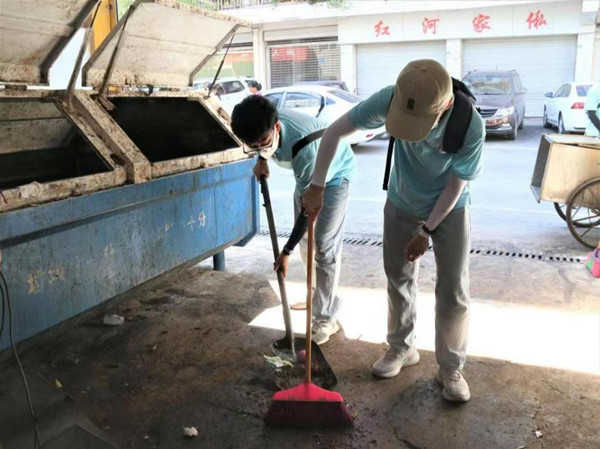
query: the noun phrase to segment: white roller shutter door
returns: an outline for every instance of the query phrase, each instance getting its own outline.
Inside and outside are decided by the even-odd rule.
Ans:
[[[367,97],[378,90],[391,84],[395,84],[397,76],[407,63],[416,59],[433,59],[445,66],[446,58],[446,41],[437,41],[435,42],[420,42],[380,44],[365,44],[357,46],[357,94],[363,97]]]
[[[535,117],[541,117],[543,113],[544,93],[551,91],[555,91],[563,84],[574,79],[575,69],[577,38],[573,35],[567,36],[551,36],[535,38],[514,39],[494,39],[468,40],[463,42],[463,75],[472,70],[508,70],[515,69],[520,74],[523,85],[527,90],[526,101],[526,116]]]
[[[295,83],[306,81],[335,80],[340,80],[341,73],[340,62],[340,49],[337,42],[303,42],[305,43],[282,44],[272,44],[268,46],[268,60],[269,84],[270,88],[289,86]]]

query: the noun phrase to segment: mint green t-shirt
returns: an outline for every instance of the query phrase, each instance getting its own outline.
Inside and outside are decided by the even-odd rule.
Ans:
[[[292,158],[292,147],[301,139],[314,132],[328,127],[324,121],[299,112],[284,109],[278,111],[281,124],[281,130],[279,146],[271,158],[280,166],[293,170],[296,182],[296,188],[301,194],[308,188],[313,172],[320,139],[311,142],[298,152],[295,158]],[[357,174],[357,167],[354,154],[349,144],[342,140],[339,145],[335,156],[327,173],[326,186],[339,185],[345,179],[352,182]]]
[[[478,113],[473,114],[462,148],[456,153],[446,153],[441,150],[445,130],[450,112],[421,142],[408,142],[397,139],[395,143],[394,156],[388,189],[388,199],[401,211],[418,218],[427,218],[446,185],[450,174],[462,180],[471,181],[480,174],[482,166],[482,153],[485,136],[485,125]],[[349,119],[357,128],[372,129],[382,126],[385,122],[389,105],[393,95],[395,86],[387,86],[353,108],[348,114]],[[456,204],[455,209],[470,205],[470,187],[468,182]]]

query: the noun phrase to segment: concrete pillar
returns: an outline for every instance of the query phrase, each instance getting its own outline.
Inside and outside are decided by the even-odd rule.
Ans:
[[[575,70],[575,80],[580,81],[597,80],[599,75],[599,47],[598,36],[596,36],[596,25],[600,3],[598,0],[582,0],[581,18],[580,21],[582,28],[577,40],[577,48]]]
[[[593,74],[594,49],[595,37],[594,33],[579,33],[577,40],[577,48],[575,70],[575,81],[583,81],[592,80]]]
[[[448,39],[446,42],[446,68],[452,77],[459,79],[461,79],[463,74],[462,63],[462,39]]]
[[[255,79],[263,85],[263,90],[269,89],[270,87],[267,70],[267,59],[266,44],[264,40],[264,31],[260,28],[255,28],[252,30],[253,40],[253,66]]]
[[[345,81],[350,91],[356,93],[357,89],[357,78],[356,55],[356,48],[354,44],[350,44],[346,45],[340,45],[340,56],[341,80]]]

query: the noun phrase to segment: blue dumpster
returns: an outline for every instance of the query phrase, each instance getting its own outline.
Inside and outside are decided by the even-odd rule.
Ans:
[[[40,17],[35,8],[20,9],[21,2],[13,2],[0,12],[8,18],[0,23],[0,33],[8,38],[0,53],[0,83],[8,86],[0,91],[0,249],[11,298],[15,342],[26,340],[176,267],[197,262],[214,255],[221,255],[226,247],[247,242],[258,231],[258,188],[252,174],[253,160],[244,153],[242,143],[234,136],[219,105],[201,92],[186,92],[181,88],[191,85],[196,72],[245,22],[171,1],[137,0],[126,22],[122,19],[85,66],[82,77],[93,89],[73,92],[17,90],[11,83],[42,84],[47,81],[51,59],[59,53],[93,9],[94,0],[71,0],[73,8],[64,8],[64,0],[42,1],[46,16]],[[54,11],[57,26],[52,28],[42,25]],[[0,337],[0,351],[9,345],[7,331]],[[100,88],[107,79],[109,89]]]

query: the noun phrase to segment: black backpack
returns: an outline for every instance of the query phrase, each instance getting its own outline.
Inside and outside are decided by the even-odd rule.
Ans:
[[[475,97],[466,86],[464,83],[452,77],[454,100],[454,106],[451,114],[444,134],[442,146],[442,151],[449,153],[456,153],[463,146],[465,137],[471,121],[474,108]],[[389,142],[383,185],[383,190],[387,190],[391,167],[391,163],[394,147],[395,139],[392,135]]]

